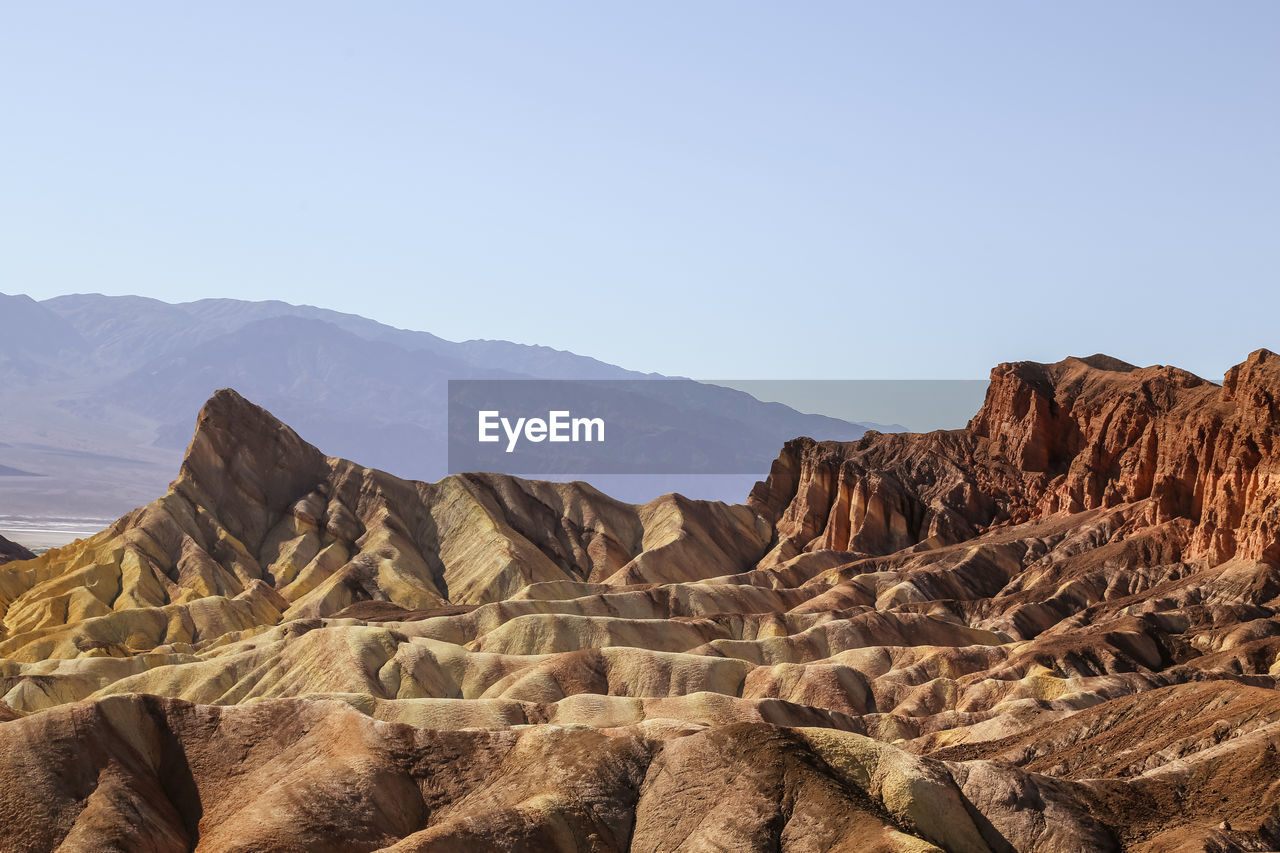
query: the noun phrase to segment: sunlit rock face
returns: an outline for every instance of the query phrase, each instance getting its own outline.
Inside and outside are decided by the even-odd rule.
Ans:
[[[903,851],[1264,850],[1280,846],[1280,462],[1280,357],[1258,350],[1217,385],[1171,367],[1136,368],[1105,356],[997,366],[984,405],[966,429],[920,435],[871,433],[856,443],[792,440],[743,506],[666,497],[635,507],[582,485],[473,473],[420,484],[326,455],[231,390],[207,402],[180,472],[167,494],[85,541],[0,567],[0,850],[899,850]]]

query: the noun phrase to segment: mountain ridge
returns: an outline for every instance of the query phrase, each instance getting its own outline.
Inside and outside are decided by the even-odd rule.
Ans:
[[[3,537],[0,537],[0,564],[22,560],[34,559],[36,555],[24,547]]]
[[[411,850],[577,846],[603,851],[677,848],[1031,851],[1258,851],[1280,843],[1280,566],[1276,438],[1280,437],[1280,357],[1259,349],[1217,385],[1171,367],[1122,368],[1099,358],[997,365],[984,403],[966,428],[922,434],[875,434],[843,443],[794,438],[740,506],[668,495],[643,505],[622,504],[590,486],[475,473],[415,483],[322,453],[265,410],[226,389],[209,398],[170,492],[89,539],[0,569],[0,813],[26,813],[37,790],[52,818],[33,844],[134,845],[147,832],[159,849],[241,850],[256,847]],[[0,821],[0,841],[18,850],[26,841]]]
[[[308,306],[221,299],[172,304],[141,296],[65,295],[38,303],[26,296],[0,296],[8,315],[23,322],[0,346],[0,404],[7,413],[0,465],[43,477],[0,479],[0,506],[18,507],[24,516],[113,518],[164,490],[190,436],[190,415],[219,387],[238,387],[288,420],[300,433],[334,453],[422,480],[435,480],[447,474],[447,382],[452,379],[526,378],[623,380],[660,378],[564,351],[499,341],[450,342],[429,333],[398,329],[358,316]],[[801,413],[725,388],[701,384],[689,399],[739,423],[730,433],[763,465],[783,438],[805,431],[849,438],[864,431],[857,423]],[[612,489],[633,488],[630,497],[646,500],[660,492],[641,478],[615,478]],[[735,495],[740,487],[686,477],[672,485]],[[637,398],[632,407],[644,411],[644,400]]]

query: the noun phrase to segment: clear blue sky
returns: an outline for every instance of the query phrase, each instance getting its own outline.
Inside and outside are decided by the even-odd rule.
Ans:
[[[553,345],[639,369],[704,377],[982,377],[996,361],[1107,352],[1138,363],[1176,363],[1215,378],[1257,346],[1280,347],[1280,2],[919,3],[837,2],[328,3],[308,2],[9,3],[0,8],[3,150],[0,169],[0,290],[44,297],[71,292],[136,293],[176,301],[212,296],[275,298],[344,310],[455,339],[483,337]]]

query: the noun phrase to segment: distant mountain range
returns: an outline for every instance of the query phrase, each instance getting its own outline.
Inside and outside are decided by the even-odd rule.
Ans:
[[[446,387],[449,379],[663,379],[549,347],[484,340],[451,342],[426,332],[397,329],[357,315],[286,303],[213,299],[177,304],[137,296],[69,295],[44,301],[0,295],[0,474],[0,530],[5,516],[113,518],[163,490],[192,434],[196,412],[215,390],[228,386],[292,424],[304,438],[330,452],[405,477],[431,481],[446,471]],[[762,455],[761,478],[781,442],[800,435],[850,441],[865,433],[864,425],[801,412],[730,389],[701,384],[694,405],[741,426],[733,432]],[[751,482],[740,477],[730,481],[707,479],[702,489],[690,481],[638,481],[633,489],[615,479],[607,484],[617,495],[644,501],[671,487],[702,497],[742,499]]]

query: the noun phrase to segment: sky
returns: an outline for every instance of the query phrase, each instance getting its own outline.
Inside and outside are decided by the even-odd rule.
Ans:
[[[72,292],[135,293],[175,302],[215,296],[315,304],[454,339],[498,338],[571,350],[638,370],[718,378],[982,378],[996,362],[1105,352],[1138,364],[1173,363],[1213,378],[1260,346],[1280,350],[1280,5],[1273,2],[891,3],[872,2],[408,3],[255,2],[6,3],[0,6],[0,290],[43,298]]]

